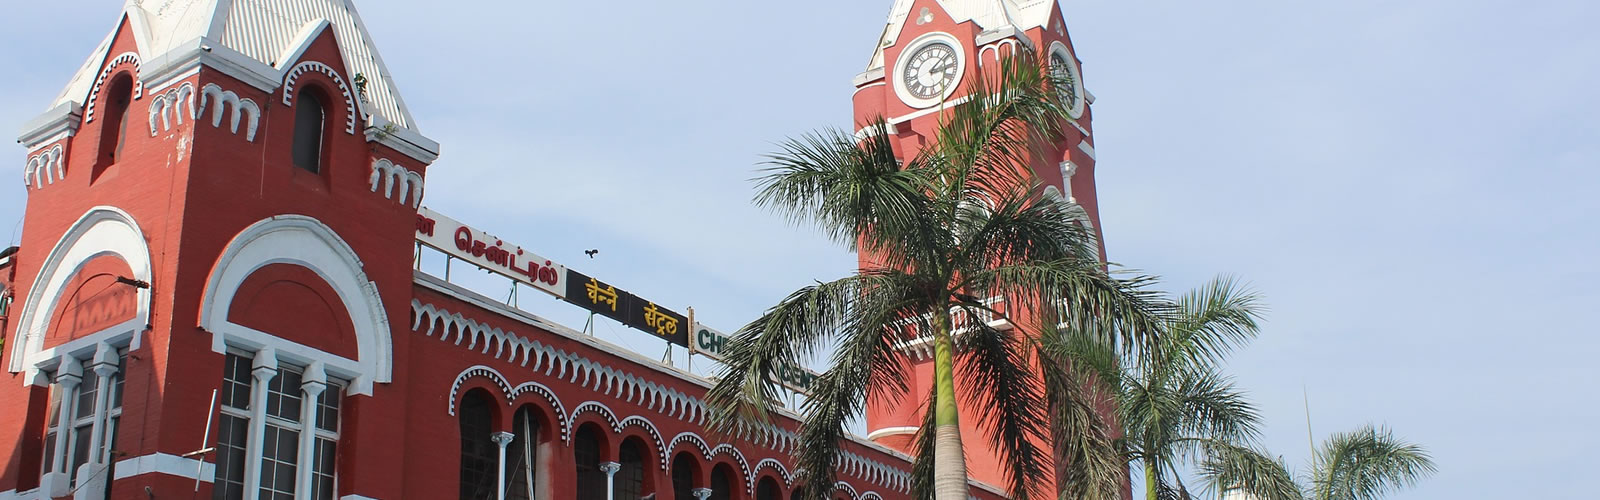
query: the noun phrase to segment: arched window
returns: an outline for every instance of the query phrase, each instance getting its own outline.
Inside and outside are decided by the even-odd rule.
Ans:
[[[496,445],[491,440],[494,405],[490,397],[482,389],[473,389],[463,397],[458,413],[461,437],[460,500],[483,500],[496,498],[494,487],[496,479],[495,466],[498,460]]]
[[[802,485],[794,488],[791,492],[790,496],[790,500],[805,500],[805,487]]]
[[[735,497],[734,492],[735,483],[732,468],[726,464],[718,464],[713,468],[711,476],[711,486],[712,491],[711,500],[731,500]]]
[[[781,488],[776,480],[769,476],[761,479],[756,490],[756,500],[782,500],[782,495]]]
[[[623,441],[618,454],[618,460],[620,468],[615,477],[616,500],[635,500],[641,498],[645,494],[644,459],[645,455],[643,442],[638,437],[631,437]]]
[[[694,500],[693,491],[698,473],[698,465],[694,458],[687,452],[679,452],[674,458],[671,464],[671,472],[674,500]]]
[[[524,406],[517,411],[512,423],[514,438],[507,448],[505,470],[508,491],[504,497],[509,500],[532,500],[535,496],[534,492],[537,485],[538,449],[540,442],[540,422],[534,415],[534,406]]]
[[[296,107],[294,133],[292,146],[293,162],[296,167],[315,173],[320,172],[326,115],[324,101],[314,89],[306,88],[301,92]]]
[[[577,489],[575,497],[579,500],[605,500],[606,488],[606,475],[600,468],[602,442],[598,432],[593,424],[586,424],[577,431],[574,440],[574,456],[577,468]]]
[[[121,160],[125,143],[127,127],[134,83],[131,74],[122,73],[114,77],[108,90],[102,120],[99,148],[91,177],[96,177],[107,167]]]

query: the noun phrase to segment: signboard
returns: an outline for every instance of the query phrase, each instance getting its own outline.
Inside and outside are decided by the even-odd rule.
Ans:
[[[694,327],[693,341],[690,346],[691,352],[701,354],[719,362],[725,361],[724,351],[732,341],[732,337],[723,334],[702,324],[696,323]],[[785,363],[780,363],[773,372],[779,383],[788,389],[801,394],[810,395],[810,387],[820,375],[815,372],[796,365]]]
[[[680,346],[689,347],[689,322],[685,316],[669,309],[661,307],[654,303],[574,270],[568,269],[565,281],[564,298],[593,312],[616,320],[630,327],[649,333]]]
[[[416,239],[423,244],[496,273],[500,274],[561,298],[565,295],[567,270],[562,266],[484,232],[461,223],[424,207],[418,210]]]

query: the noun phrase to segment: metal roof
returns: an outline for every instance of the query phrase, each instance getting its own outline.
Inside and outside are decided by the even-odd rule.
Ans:
[[[321,32],[314,29],[323,21],[333,30],[346,66],[345,75],[352,79],[359,74],[368,79],[363,109],[402,128],[417,131],[416,126],[374,44],[351,0],[128,0],[123,9],[137,41],[140,61],[151,61],[194,46],[191,42],[222,46],[282,72],[304,44],[307,38],[316,36]],[[106,60],[112,36],[108,36],[70,82],[51,108],[70,102],[82,105],[87,98],[102,62]]]

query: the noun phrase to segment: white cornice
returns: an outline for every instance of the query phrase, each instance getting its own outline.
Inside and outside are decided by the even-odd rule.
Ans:
[[[80,124],[83,112],[82,106],[74,102],[65,102],[51,109],[27,122],[22,129],[17,141],[29,150],[56,140],[74,135]]]
[[[976,44],[980,46],[1009,38],[1015,38],[1029,48],[1035,48],[1035,44],[1024,32],[1020,30],[1014,25],[1009,25],[998,28],[984,31],[977,36],[976,40]]]
[[[885,77],[885,69],[881,67],[878,67],[859,74],[852,78],[852,82],[856,87],[860,87],[874,81],[881,80]]]
[[[377,142],[424,164],[431,164],[439,157],[440,144],[413,130],[393,125],[381,116],[374,114],[369,116],[365,131],[366,138],[370,142]]]

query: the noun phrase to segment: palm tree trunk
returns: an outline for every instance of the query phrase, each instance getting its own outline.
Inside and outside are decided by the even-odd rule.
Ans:
[[[935,500],[968,500],[968,479],[960,433],[958,408],[954,386],[953,340],[950,335],[948,313],[941,311],[935,313],[934,336],[935,345],[934,374],[936,389],[934,405],[935,417],[934,482]]]
[[[1159,461],[1152,457],[1146,457],[1144,467],[1145,476],[1146,496],[1146,500],[1158,500],[1159,496],[1158,473]]]

